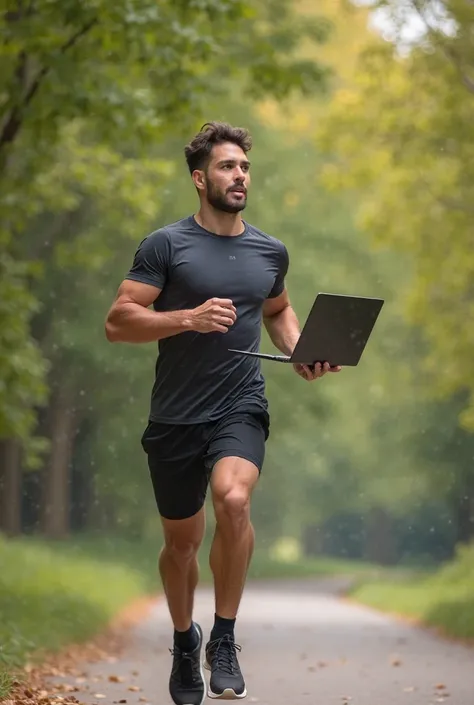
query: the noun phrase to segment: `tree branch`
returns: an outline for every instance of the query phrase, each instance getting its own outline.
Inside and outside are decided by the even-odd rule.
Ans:
[[[449,209],[455,210],[467,213],[474,216],[474,206],[470,206],[464,203],[459,202],[449,198],[442,198],[438,200],[442,205]]]
[[[464,73],[459,59],[451,48],[444,46],[443,49],[444,53],[454,66],[458,72],[464,85],[470,93],[474,94],[474,80],[469,77]]]
[[[13,108],[0,133],[0,152],[4,147],[15,139],[20,129],[22,122],[24,109],[29,105],[37,92],[44,79],[50,71],[51,66],[44,66],[38,73],[27,90],[20,104]],[[60,47],[59,52],[62,55],[70,49],[88,32],[98,23],[95,17],[73,35]],[[23,74],[26,64],[27,58],[23,51],[19,57],[19,64],[17,73]]]
[[[474,94],[474,80],[465,74],[462,67],[459,59],[456,55],[451,46],[447,46],[445,42],[437,40],[437,43],[445,55],[451,62],[457,70],[465,87],[469,90],[468,91]],[[425,23],[426,27],[432,38],[436,40],[439,33],[430,23],[427,19],[423,10],[419,5],[419,0],[413,0],[413,6],[421,20]]]

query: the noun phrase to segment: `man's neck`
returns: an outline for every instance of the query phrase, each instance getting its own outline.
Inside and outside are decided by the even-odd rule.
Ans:
[[[240,213],[229,213],[218,211],[211,207],[205,208],[201,206],[200,210],[194,216],[198,224],[205,229],[217,235],[224,236],[236,236],[242,234],[244,230],[244,225]]]

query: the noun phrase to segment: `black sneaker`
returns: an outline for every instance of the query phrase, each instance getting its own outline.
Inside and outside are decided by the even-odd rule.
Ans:
[[[236,652],[241,650],[240,646],[235,644],[233,636],[229,635],[225,635],[224,637],[208,642],[206,646],[206,653],[205,668],[211,671],[211,675],[208,692],[208,697],[216,699],[220,698],[229,700],[245,698],[247,694],[245,683],[239,665]]]
[[[188,653],[179,649],[176,645],[170,650],[173,656],[173,663],[169,683],[169,691],[173,702],[177,705],[202,705],[205,698],[205,690],[204,675],[201,666],[201,659],[200,655],[201,651],[203,637],[201,627],[197,624],[194,625],[199,635],[199,643],[193,651]]]

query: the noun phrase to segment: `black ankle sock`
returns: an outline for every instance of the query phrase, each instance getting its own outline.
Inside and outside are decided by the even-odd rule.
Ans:
[[[221,617],[215,614],[215,622],[210,637],[211,641],[221,638],[227,634],[233,636],[234,636],[234,628],[236,619],[230,619]]]
[[[191,626],[187,631],[181,632],[174,630],[174,643],[177,647],[183,651],[190,652],[194,650],[198,646],[199,640],[199,636],[197,630],[192,623]]]

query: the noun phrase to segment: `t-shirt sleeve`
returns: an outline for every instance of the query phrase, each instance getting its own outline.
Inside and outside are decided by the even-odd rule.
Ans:
[[[281,242],[278,257],[278,270],[274,284],[267,298],[274,298],[280,295],[284,291],[285,285],[285,279],[289,266],[289,256],[288,251],[285,245]]]
[[[135,253],[132,266],[125,278],[154,286],[162,290],[166,282],[170,260],[170,247],[169,236],[165,230],[159,230],[147,236],[140,244]]]

